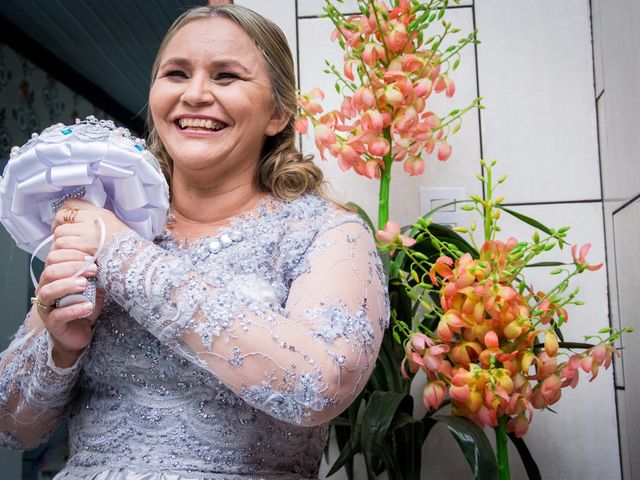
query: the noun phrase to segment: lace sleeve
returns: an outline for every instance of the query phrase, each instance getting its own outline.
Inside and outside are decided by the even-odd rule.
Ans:
[[[111,242],[100,261],[99,277],[109,294],[138,322],[160,340],[191,361],[207,369],[248,403],[279,419],[301,425],[318,425],[340,414],[363,388],[374,365],[388,314],[387,296],[379,261],[371,233],[359,223],[350,221],[320,232],[301,258],[285,258],[298,272],[292,281],[285,306],[270,306],[256,299],[254,284],[241,293],[227,285],[212,285],[180,259],[129,231],[120,232]]]
[[[34,448],[46,441],[64,419],[66,409],[72,397],[73,388],[76,382],[84,354],[80,358],[71,368],[60,368],[55,365],[51,356],[52,343],[48,333],[43,327],[39,319],[29,314],[10,345],[0,356],[0,445],[10,448],[21,450]]]

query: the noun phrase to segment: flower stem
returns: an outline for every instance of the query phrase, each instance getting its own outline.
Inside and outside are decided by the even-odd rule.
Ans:
[[[506,425],[508,419],[508,415],[502,415],[498,421],[498,425],[494,428],[496,439],[496,456],[498,464],[498,480],[510,480],[510,473],[507,443]]]
[[[378,219],[378,228],[383,229],[389,218],[389,199],[391,175],[391,170],[393,161],[393,157],[390,149],[389,153],[384,158],[384,167],[381,171],[380,185],[379,190]],[[391,134],[390,127],[386,127],[384,130],[384,135],[391,146]]]
[[[484,229],[485,241],[491,240],[493,235],[492,226],[492,196],[491,171],[491,167],[487,166],[485,171],[486,181],[485,183],[486,187],[486,198],[484,208]]]

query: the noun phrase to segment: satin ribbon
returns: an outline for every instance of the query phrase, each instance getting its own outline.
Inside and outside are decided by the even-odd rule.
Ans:
[[[99,207],[109,208],[122,221],[145,238],[152,239],[164,230],[169,203],[168,186],[155,157],[144,148],[144,142],[133,136],[125,128],[117,128],[111,121],[99,121],[92,116],[83,121],[69,126],[57,124],[46,129],[39,135],[35,134],[22,148],[14,147],[0,182],[0,220],[20,248],[44,260],[49,250],[47,239],[55,212],[51,205],[80,187],[84,187],[84,199]]]

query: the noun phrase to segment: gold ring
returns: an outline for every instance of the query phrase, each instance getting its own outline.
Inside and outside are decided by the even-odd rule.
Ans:
[[[78,208],[72,208],[66,208],[63,212],[63,222],[66,223],[74,223],[77,214],[79,210]]]
[[[33,296],[35,297],[31,297],[31,303],[32,305],[36,305],[46,310],[51,309],[53,309],[54,305],[47,305],[41,302],[37,296]]]

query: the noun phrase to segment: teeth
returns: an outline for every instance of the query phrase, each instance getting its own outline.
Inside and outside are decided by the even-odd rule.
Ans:
[[[190,127],[199,128],[204,128],[216,131],[222,129],[226,125],[221,122],[215,121],[208,119],[180,118],[178,124],[183,129]]]

